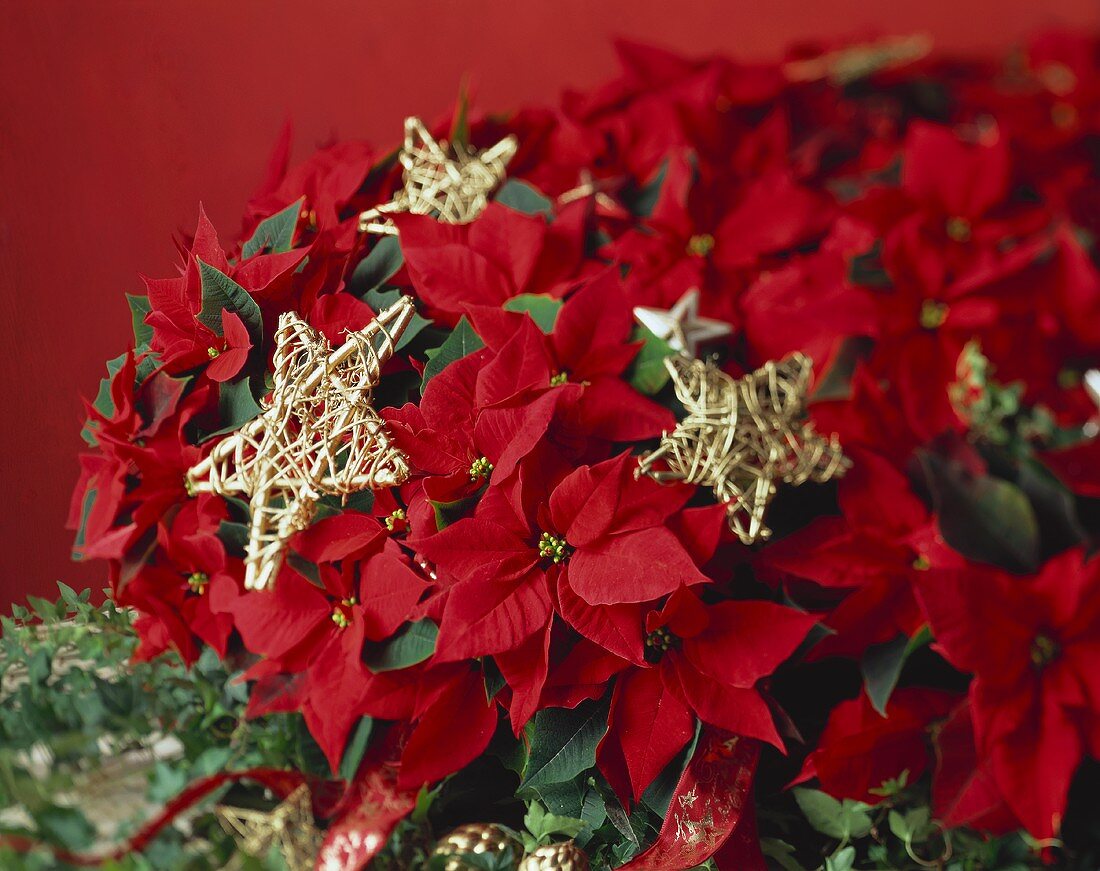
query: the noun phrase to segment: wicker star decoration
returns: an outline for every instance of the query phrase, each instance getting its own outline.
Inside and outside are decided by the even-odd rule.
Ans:
[[[665,433],[656,449],[640,457],[636,475],[646,474],[658,481],[682,481],[712,488],[716,499],[727,506],[729,525],[745,545],[768,539],[772,531],[764,523],[766,510],[779,482],[798,486],[808,480],[822,482],[843,474],[849,465],[835,436],[827,439],[815,433],[811,424],[805,421],[805,402],[813,365],[807,356],[797,353],[779,362],[773,361],[737,380],[725,374],[714,363],[679,355],[665,359],[677,394],[687,413],[672,433]]]
[[[446,140],[435,140],[419,118],[406,118],[404,145],[398,156],[403,169],[404,188],[398,191],[390,202],[362,212],[359,217],[359,231],[376,234],[396,235],[397,231],[388,215],[398,212],[435,215],[441,222],[460,224],[474,220],[487,205],[489,196],[504,178],[507,165],[516,153],[518,142],[514,136],[507,136],[488,149],[480,151],[458,143],[449,146]]]
[[[301,784],[281,803],[269,811],[223,806],[216,807],[216,816],[225,831],[233,836],[242,852],[261,859],[266,858],[273,846],[277,846],[288,871],[312,871],[322,842],[322,832],[316,827],[313,815],[311,794],[307,785]]]
[[[245,587],[252,590],[269,588],[280,569],[289,538],[309,525],[322,495],[346,496],[356,491],[401,485],[408,477],[407,459],[392,442],[371,401],[383,367],[414,314],[412,299],[403,296],[360,331],[350,332],[344,344],[334,351],[326,339],[292,312],[283,315],[275,338],[273,388],[262,413],[216,445],[209,455],[189,470],[188,481],[192,493],[209,492],[227,496],[239,494],[249,497],[251,520],[245,563]]]

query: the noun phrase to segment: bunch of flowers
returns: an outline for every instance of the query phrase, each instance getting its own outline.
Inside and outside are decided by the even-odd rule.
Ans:
[[[514,823],[525,801],[550,811],[599,867],[684,868],[713,859],[723,868],[764,868],[757,825],[771,862],[892,867],[923,849],[943,855],[952,829],[1028,833],[1030,846],[1058,847],[1072,784],[1100,749],[1100,563],[1088,559],[1100,528],[1100,443],[1089,371],[1100,363],[1100,42],[1051,33],[999,64],[802,45],[776,65],[686,59],[640,45],[619,44],[622,74],[599,88],[500,117],[459,110],[432,128],[437,137],[483,149],[512,134],[519,148],[487,207],[465,225],[407,212],[391,215],[396,236],[360,232],[358,214],[390,199],[403,180],[391,150],[338,141],[291,168],[287,130],[228,248],[202,212],[174,277],[145,279],[145,295],[131,296],[135,347],[111,362],[83,435],[89,443],[71,513],[80,557],[108,560],[113,599],[136,611],[141,660],[171,652],[192,663],[206,647],[243,668],[250,718],[300,714],[347,796],[328,838],[347,832],[369,791],[384,837],[431,792],[474,775],[496,820]],[[417,304],[374,399],[412,474],[402,487],[321,500],[316,521],[294,537],[273,590],[243,588],[247,502],[188,491],[186,473],[218,440],[260,413],[278,316],[294,311],[336,345],[402,294]],[[697,288],[700,315],[731,327],[706,349],[734,377],[799,351],[815,362],[811,415],[819,432],[837,433],[851,467],[840,481],[779,491],[769,511],[770,541],[743,545],[708,489],[636,476],[638,457],[682,417],[663,363],[674,349],[634,320],[635,306],[668,310]],[[792,781],[798,806],[827,843],[805,841],[787,813]],[[892,850],[871,822],[880,811],[905,851]],[[383,836],[355,855],[364,864],[382,851]],[[684,810],[694,799],[710,808],[703,824]]]

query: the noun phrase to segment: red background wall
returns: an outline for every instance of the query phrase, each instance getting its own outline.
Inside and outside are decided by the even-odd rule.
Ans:
[[[193,228],[200,198],[224,238],[232,235],[283,119],[294,119],[297,158],[333,134],[396,144],[405,114],[437,115],[451,103],[464,73],[472,74],[479,106],[504,109],[523,101],[552,101],[562,85],[590,86],[614,70],[609,40],[617,34],[696,54],[720,51],[756,58],[775,56],[788,40],[869,32],[929,32],[941,50],[997,50],[1039,25],[1100,26],[1097,0],[783,0],[728,2],[620,0],[421,0],[412,3],[255,1],[145,2],[114,0],[2,0],[0,36],[0,348],[3,352],[3,419],[0,440],[0,606],[29,592],[50,594],[58,578],[75,586],[102,585],[101,566],[69,563],[69,533],[62,528],[76,471],[81,395],[94,394],[104,360],[122,351],[130,336],[123,291],[140,291],[138,272],[168,276],[176,261],[170,235],[179,228]]]

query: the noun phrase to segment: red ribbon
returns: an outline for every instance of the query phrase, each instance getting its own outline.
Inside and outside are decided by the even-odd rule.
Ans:
[[[335,809],[335,816],[328,829],[317,858],[316,871],[361,871],[382,850],[397,823],[411,812],[415,806],[418,790],[401,789],[398,785],[398,760],[405,735],[404,730],[394,729],[389,733],[385,742],[368,754],[340,803]]]
[[[717,854],[722,868],[732,871],[755,871],[765,867],[756,836],[752,786],[759,754],[758,742],[705,727],[695,752],[677,785],[657,839],[651,847],[622,867],[620,871],[663,871],[696,867]]]
[[[0,835],[0,844],[24,853],[39,848],[49,849],[59,860],[81,867],[93,867],[108,861],[118,860],[133,852],[141,851],[168,825],[180,814],[226,783],[248,779],[258,782],[284,799],[306,779],[300,773],[275,768],[257,768],[238,772],[229,772],[208,776],[192,783],[166,805],[158,815],[149,821],[135,834],[116,848],[104,853],[73,852],[17,835]]]

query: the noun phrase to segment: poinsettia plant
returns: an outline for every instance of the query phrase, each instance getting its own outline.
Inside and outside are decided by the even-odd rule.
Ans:
[[[476,820],[527,829],[525,846],[571,838],[597,868],[1017,868],[1055,859],[1084,869],[1096,860],[1095,757],[1100,751],[1099,439],[1100,264],[1100,41],[1047,33],[1005,63],[889,54],[851,74],[852,47],[800,46],[774,65],[686,59],[644,46],[619,44],[622,74],[602,87],[506,116],[479,116],[462,106],[432,130],[475,151],[513,134],[520,146],[487,207],[469,224],[398,212],[391,236],[360,232],[358,216],[402,187],[401,167],[386,148],[338,142],[291,168],[286,130],[234,242],[201,214],[175,278],[145,278],[145,294],[130,297],[135,344],[111,363],[83,432],[89,444],[71,511],[78,557],[107,560],[114,603],[135,613],[136,661],[223,659],[239,667],[243,722],[299,717],[324,761],[302,774],[342,796],[314,807],[329,826],[325,850],[359,837],[335,867],[413,867],[442,826]],[[245,590],[243,565],[250,524],[247,502],[188,490],[186,471],[264,407],[278,316],[292,311],[335,344],[405,294],[417,304],[373,399],[412,473],[400,488],[320,499],[314,523],[294,536],[273,590]],[[634,320],[635,306],[669,310],[696,289],[700,316],[730,327],[704,350],[734,377],[798,351],[814,359],[810,415],[819,431],[837,434],[851,467],[839,481],[779,490],[769,510],[770,541],[744,545],[708,488],[638,477],[638,457],[684,416],[663,366],[674,346]]]

